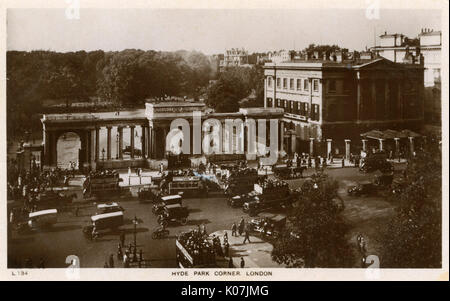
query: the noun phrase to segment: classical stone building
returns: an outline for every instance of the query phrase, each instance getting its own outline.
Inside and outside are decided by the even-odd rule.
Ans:
[[[43,162],[45,167],[54,167],[58,165],[57,146],[58,138],[68,132],[76,133],[81,141],[78,159],[80,167],[95,169],[99,167],[112,168],[143,167],[157,168],[162,163],[167,166],[167,159],[171,151],[166,144],[166,138],[170,130],[171,122],[176,119],[184,119],[189,126],[190,137],[194,137],[193,112],[197,112],[202,121],[209,119],[214,119],[221,123],[222,137],[228,135],[239,136],[243,141],[244,150],[248,149],[246,136],[249,128],[242,125],[242,131],[234,127],[229,130],[225,127],[226,120],[239,120],[243,122],[250,119],[257,120],[272,120],[281,121],[283,110],[274,108],[252,108],[242,109],[238,112],[230,113],[210,113],[206,112],[204,103],[198,102],[179,101],[177,102],[147,102],[145,109],[136,110],[132,112],[109,112],[87,113],[57,114],[44,115],[42,119],[43,131]],[[130,153],[128,158],[124,158],[124,129],[128,129],[130,143],[129,148]],[[140,145],[139,156],[136,156],[135,137],[136,128],[141,128]],[[100,145],[100,137],[103,132],[106,136],[106,145],[104,150]],[[199,128],[200,136],[204,137],[205,133],[204,128]],[[112,156],[113,147],[117,148],[116,157]],[[190,152],[194,156],[204,156],[200,153]],[[113,137],[112,133],[113,127],[118,136]],[[195,150],[191,141],[190,150]],[[265,136],[270,137],[268,132]]]
[[[425,124],[440,125],[441,121],[441,66],[442,32],[429,29],[422,29],[419,35],[415,38],[411,39],[402,34],[391,34],[385,33],[380,36],[380,45],[371,48],[372,51],[385,58],[397,63],[411,63],[411,61],[417,61],[423,58],[424,64],[424,102]]]
[[[352,54],[352,59],[344,52],[338,52],[330,55],[317,55],[322,59],[296,60],[277,64],[269,63],[265,64],[265,108],[284,108],[284,148],[291,152],[311,153],[323,155],[327,152],[343,153],[346,149],[345,142],[355,148],[361,147],[361,134],[374,129],[382,130],[386,129],[399,130],[406,129],[419,130],[424,118],[424,111],[422,98],[424,77],[423,66],[419,61],[413,64],[396,63],[380,57],[373,57],[371,53]]]

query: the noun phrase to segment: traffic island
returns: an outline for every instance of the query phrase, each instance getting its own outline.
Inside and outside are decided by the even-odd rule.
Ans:
[[[210,234],[210,238],[214,236],[219,237],[223,249],[223,241],[225,232],[227,232],[229,246],[229,255],[232,259],[234,268],[240,268],[241,264],[241,256],[244,260],[245,264],[244,268],[276,268],[285,267],[285,265],[281,265],[273,261],[271,257],[273,246],[269,243],[256,236],[250,235],[250,242],[243,243],[245,237],[244,235],[236,236],[231,236],[232,232],[229,230],[220,230]],[[221,268],[228,268],[229,257],[222,257],[216,256],[217,265]]]

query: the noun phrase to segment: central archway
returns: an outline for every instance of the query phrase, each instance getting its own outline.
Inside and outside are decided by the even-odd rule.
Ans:
[[[59,136],[57,142],[57,166],[61,169],[71,169],[71,162],[73,162],[75,169],[79,169],[80,165],[79,158],[79,151],[82,147],[81,140],[78,134],[74,132],[66,132]]]

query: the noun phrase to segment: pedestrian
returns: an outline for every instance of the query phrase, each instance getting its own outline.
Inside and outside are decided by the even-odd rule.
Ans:
[[[224,246],[224,256],[227,257],[229,256],[229,244],[227,241]]]
[[[114,258],[113,254],[110,254],[109,261],[109,266],[110,268],[114,268]]]
[[[232,236],[237,236],[237,232],[236,234],[237,230],[237,226],[236,223],[233,223],[232,228],[231,226]]]
[[[78,217],[79,212],[79,208],[80,207],[76,206],[75,211],[75,216]]]
[[[128,253],[127,250],[123,256],[123,259],[122,259],[125,267],[125,263],[128,262]]]
[[[228,242],[228,235],[226,231],[225,232],[223,237],[224,243],[224,244]]]
[[[248,239],[249,244],[250,242],[251,244],[249,237],[249,233],[246,229],[245,231],[245,237],[243,243],[244,245]]]
[[[341,162],[342,164],[342,168],[346,167],[345,166],[345,158],[343,157]]]
[[[244,218],[241,218],[239,225],[239,235],[243,235],[242,234],[244,231],[245,223]]]
[[[233,261],[231,255],[228,262],[228,268],[234,268],[234,266]]]
[[[38,268],[40,268],[44,269],[45,267],[45,262],[43,258],[41,256],[39,263]]]
[[[105,260],[104,267],[105,268],[109,268],[108,264]]]
[[[124,246],[125,244],[125,235],[124,231],[121,231],[120,234],[120,242],[121,246]]]
[[[119,244],[117,252],[117,259],[118,261],[122,261],[123,259],[123,255],[124,257],[122,250],[121,245]]]
[[[242,268],[246,267],[245,266],[245,262],[243,257],[241,257],[240,266]]]

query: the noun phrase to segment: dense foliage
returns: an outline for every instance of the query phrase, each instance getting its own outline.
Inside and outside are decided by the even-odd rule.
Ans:
[[[405,173],[398,186],[402,188],[399,193],[390,197],[398,204],[397,213],[389,224],[383,240],[383,256],[381,260],[382,267],[393,268],[436,268],[441,267],[442,225],[442,175],[441,152],[437,144],[432,142],[427,145],[425,149],[417,152],[416,156],[409,161]]]
[[[338,187],[338,183],[330,178],[325,174],[314,174],[311,181],[306,181],[301,189],[301,193],[298,194],[298,200],[289,218],[290,222],[278,240],[274,244],[274,248],[272,252],[272,257],[276,262],[285,264],[291,267],[305,267],[309,268],[318,267],[325,268],[350,267],[354,262],[352,249],[346,237],[349,227],[343,219],[341,213],[344,208],[343,202],[339,197],[337,193]]]
[[[212,63],[209,58],[201,53],[193,51],[161,52],[136,50],[131,49],[118,52],[102,52],[104,51],[58,53],[49,51],[34,51],[30,52],[16,51],[7,51],[7,85],[8,133],[15,136],[23,131],[23,124],[38,128],[39,120],[28,122],[35,113],[42,112],[42,106],[46,103],[66,104],[68,106],[73,102],[88,102],[99,97],[100,101],[113,102],[118,105],[127,104],[139,104],[147,98],[155,97],[176,96],[198,97],[202,89],[206,88],[210,79],[214,77]]]
[[[207,93],[207,105],[214,108],[216,112],[234,112],[238,110],[240,106],[240,102],[245,98],[253,94],[255,98],[251,104],[251,106],[264,106],[264,72],[262,66],[258,65],[251,67],[229,67],[219,74],[217,80],[209,86]]]

